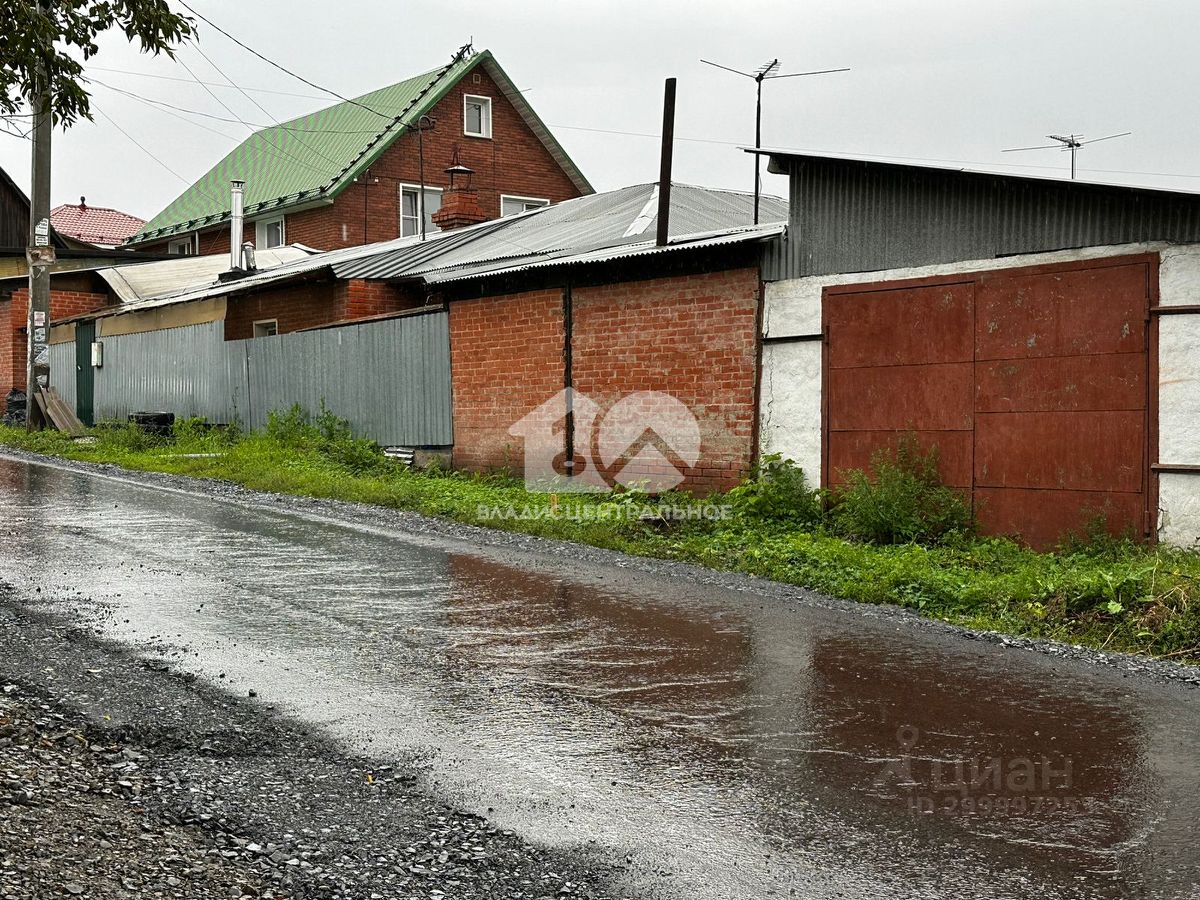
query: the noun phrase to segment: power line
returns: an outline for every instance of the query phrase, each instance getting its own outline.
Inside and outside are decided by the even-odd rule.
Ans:
[[[248,123],[223,101],[209,88],[205,87],[205,91],[245,127],[258,134],[258,136],[281,154],[301,166],[319,174],[324,178],[328,179],[329,175],[324,169],[320,169],[304,161],[273,141],[265,130],[256,131],[256,127]],[[177,62],[198,82],[199,80],[189,66],[181,58],[177,58]]]
[[[824,155],[844,155],[886,161],[925,162],[977,166],[1001,166],[1005,168],[1016,168],[1061,171],[1060,167],[1045,165],[1006,163],[988,161],[922,157],[888,154],[848,153],[844,151],[812,148],[780,147],[775,149],[791,152]],[[547,127],[553,129],[636,137],[661,140],[660,134],[547,123]],[[1137,175],[1155,177],[1200,178],[1200,174],[1084,168],[1080,171],[1108,174]],[[747,142],[707,138],[685,137],[676,135],[675,140],[680,141],[724,146],[745,147]]]
[[[302,130],[282,125],[272,114],[259,103],[251,97],[212,60],[196,45],[196,52],[223,78],[272,121],[275,127],[284,129],[290,132],[297,143],[314,154],[337,166],[341,167],[342,163],[331,158],[316,148],[304,142],[295,132]],[[333,133],[332,130],[324,133]],[[262,137],[267,140],[266,135]]]
[[[277,127],[290,132],[306,133],[375,135],[379,133],[378,129],[343,130],[320,128],[302,128],[285,123],[272,125],[254,123],[240,118],[231,118],[181,106],[124,89],[92,77],[88,77],[89,82],[148,104],[225,123],[240,124],[257,129],[264,129]],[[179,79],[187,83],[196,83],[191,79]],[[223,135],[232,140],[238,139],[229,135]]]
[[[184,78],[173,76],[98,66],[89,66],[90,71],[98,71],[184,83],[193,83],[193,79]],[[325,100],[326,96],[283,91],[261,88],[242,88],[237,89],[257,93],[270,94],[298,98]],[[205,85],[227,89],[230,85],[213,82],[201,82]]]
[[[191,181],[168,165],[134,137],[109,115],[104,112],[93,100],[91,107],[107,120],[131,142],[165,170],[186,184],[191,185]],[[217,199],[200,188],[210,199]]]
[[[222,117],[210,116],[199,111],[187,110],[162,101],[158,101],[127,91],[120,89],[94,78],[89,78],[87,83],[94,84],[135,100],[156,110],[167,114],[186,123],[202,129],[231,141],[240,140],[235,136],[229,135],[178,113],[185,112],[195,115],[201,115],[221,121],[232,121]]]
[[[339,93],[314,82],[296,73],[282,65],[272,60],[243,42],[196,10],[184,0],[178,0],[184,8],[248,52],[277,69],[306,84],[311,87],[386,119],[390,120],[394,118],[378,111],[356,100],[346,97]]]

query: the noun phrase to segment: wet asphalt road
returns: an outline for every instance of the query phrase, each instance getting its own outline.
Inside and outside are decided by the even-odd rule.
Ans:
[[[0,578],[52,599],[65,616],[104,609],[107,634],[241,694],[253,689],[268,702],[377,757],[420,758],[429,787],[453,802],[546,845],[587,845],[628,864],[635,896],[694,898],[788,897],[1200,898],[1200,691],[1065,659],[949,636],[905,622],[833,610],[588,561],[414,533],[305,511],[303,502],[266,504],[139,485],[136,476],[106,477],[0,458]]]

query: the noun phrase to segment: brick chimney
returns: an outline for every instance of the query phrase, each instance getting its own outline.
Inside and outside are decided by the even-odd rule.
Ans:
[[[443,193],[441,205],[438,211],[431,215],[432,222],[444,231],[465,227],[488,220],[491,216],[484,212],[478,203],[478,192],[471,187],[473,171],[457,162],[457,151],[453,163],[445,172],[449,177],[449,186]]]

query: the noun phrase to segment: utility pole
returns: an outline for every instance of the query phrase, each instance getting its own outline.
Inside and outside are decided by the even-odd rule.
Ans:
[[[32,98],[33,112],[30,228],[27,255],[29,271],[29,293],[26,394],[27,429],[33,431],[43,423],[35,397],[40,385],[49,383],[50,269],[55,259],[50,227],[52,107],[51,87],[45,63],[39,65]],[[40,15],[48,16],[50,0],[38,0]]]

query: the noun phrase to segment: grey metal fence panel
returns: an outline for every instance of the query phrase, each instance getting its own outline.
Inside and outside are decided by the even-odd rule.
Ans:
[[[102,337],[105,364],[95,372],[96,421],[123,420],[132,412],[165,410],[182,418],[196,416],[217,423],[237,423],[250,428],[264,428],[271,410],[286,410],[296,403],[315,414],[323,401],[332,412],[352,423],[355,433],[386,445],[445,446],[453,443],[448,315],[440,312],[322,330],[230,342],[225,341],[223,321],[136,334]],[[75,404],[74,343],[52,347],[52,376],[66,400]]]
[[[73,412],[76,408],[76,344],[74,340],[64,343],[50,345],[50,384],[58,393]]]
[[[95,415],[97,421],[124,420],[131,412],[164,410],[175,413],[177,417],[202,417],[219,424],[234,421],[233,394],[229,377],[231,348],[224,340],[224,322],[215,322],[136,334],[101,337],[104,348],[104,365],[95,372]]]
[[[333,413],[348,420],[356,433],[386,445],[443,446],[453,443],[450,377],[448,314],[438,312],[363,324],[235,342],[245,348],[249,378],[249,424],[255,428],[265,427],[270,411],[289,409],[295,403],[311,412],[319,411],[322,401]]]

